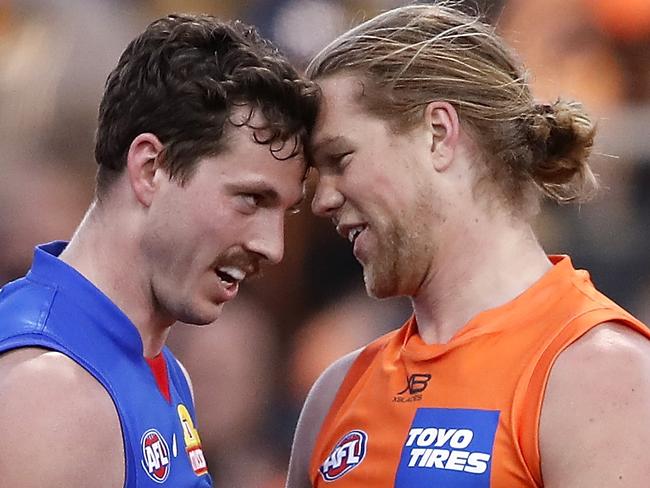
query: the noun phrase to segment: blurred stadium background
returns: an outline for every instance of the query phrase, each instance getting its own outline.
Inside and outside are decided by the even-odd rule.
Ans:
[[[337,34],[380,11],[406,2],[379,0],[0,0],[0,285],[24,273],[29,266],[33,245],[44,241],[69,238],[91,199],[95,165],[91,154],[97,107],[105,78],[129,40],[154,19],[171,12],[206,12],[255,24],[302,66],[315,52]],[[218,323],[207,329],[177,327],[170,344],[191,372],[195,386],[201,433],[216,487],[282,487],[293,429],[308,388],[327,363],[395,326],[409,314],[408,302],[398,300],[378,302],[365,297],[360,271],[347,246],[325,222],[314,219],[307,210],[289,220],[286,257],[283,264],[247,286]],[[650,32],[650,1],[646,0],[474,0],[520,54],[533,76],[534,93],[541,101],[561,97],[580,99],[597,119],[600,129],[594,163],[604,188],[593,202],[579,207],[547,206],[536,225],[548,251],[570,253],[578,266],[589,269],[597,286],[645,321],[650,322]]]

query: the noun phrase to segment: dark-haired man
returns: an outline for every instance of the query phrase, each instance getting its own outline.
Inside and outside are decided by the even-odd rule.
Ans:
[[[69,244],[57,242],[37,247],[33,265],[26,277],[5,286],[0,293],[0,476],[3,486],[108,488],[156,486],[199,487],[211,485],[197,430],[189,378],[164,344],[174,321],[205,325],[217,319],[223,304],[236,296],[240,282],[266,264],[282,260],[285,214],[302,200],[305,170],[301,145],[315,115],[314,91],[270,44],[241,22],[223,23],[207,16],[170,16],[154,22],[128,46],[108,79],[100,109],[96,148],[98,170],[96,198]]]

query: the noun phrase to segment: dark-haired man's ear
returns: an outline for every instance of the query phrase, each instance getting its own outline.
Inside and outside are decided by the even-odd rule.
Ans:
[[[442,101],[433,101],[426,106],[424,115],[428,130],[430,131],[431,143],[431,153],[434,169],[437,171],[443,171],[448,168],[453,160],[460,133],[460,128],[458,115],[456,110],[450,103]]]
[[[144,133],[138,135],[132,142],[129,148],[127,159],[127,172],[129,181],[135,197],[141,204],[147,207],[150,206],[156,189],[154,178],[158,165],[158,157],[163,150],[164,146],[156,136],[150,133]]]

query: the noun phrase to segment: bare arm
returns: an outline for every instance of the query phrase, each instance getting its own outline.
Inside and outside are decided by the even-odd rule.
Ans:
[[[1,485],[25,488],[88,488],[122,488],[124,484],[124,451],[119,418],[110,396],[94,378],[76,363],[60,353],[33,348],[25,348],[6,353],[0,357],[0,474]]]
[[[293,443],[286,488],[311,488],[311,483],[309,475],[309,467],[313,449],[321,426],[327,414],[339,388],[349,369],[361,350],[357,350],[341,358],[335,362],[321,375],[312,388],[306,400],[299,418]]]
[[[592,330],[561,354],[551,372],[543,406],[540,423],[540,446],[544,488],[612,488],[616,487],[635,488],[647,487],[650,479],[650,456],[646,453],[650,434],[650,341],[629,329],[617,324],[605,324]]]

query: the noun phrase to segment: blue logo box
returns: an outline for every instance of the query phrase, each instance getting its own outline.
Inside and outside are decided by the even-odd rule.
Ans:
[[[439,488],[489,488],[494,441],[499,418],[499,411],[463,409],[419,408],[416,413],[410,428],[403,442],[403,448],[394,486],[400,488],[434,487]]]

